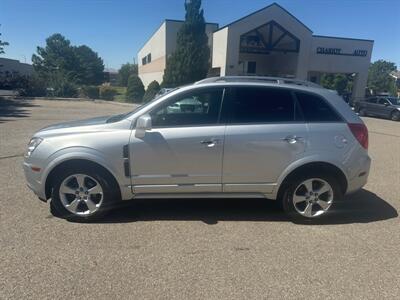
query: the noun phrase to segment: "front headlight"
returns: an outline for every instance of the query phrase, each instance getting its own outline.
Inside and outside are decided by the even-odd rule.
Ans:
[[[37,137],[33,137],[28,144],[28,148],[26,153],[25,155],[26,157],[30,157],[33,152],[43,140],[44,139]]]

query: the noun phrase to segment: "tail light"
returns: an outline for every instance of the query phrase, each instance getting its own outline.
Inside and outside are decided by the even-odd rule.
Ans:
[[[365,124],[353,123],[348,123],[348,126],[355,138],[356,138],[363,148],[368,149],[368,130]]]

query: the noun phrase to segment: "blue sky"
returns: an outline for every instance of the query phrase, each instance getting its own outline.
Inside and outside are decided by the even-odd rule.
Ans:
[[[68,0],[0,0],[0,19],[2,39],[10,43],[2,57],[9,57],[29,62],[38,45],[44,46],[46,37],[57,32],[63,34],[75,45],[86,44],[98,53],[104,60],[106,67],[117,68],[124,62],[132,62],[140,48],[165,18],[174,19],[183,19],[184,13],[183,0]],[[396,63],[400,69],[400,0],[284,0],[276,2],[285,8],[311,29],[315,34],[370,39],[375,40],[372,56],[372,61],[382,58]],[[222,26],[272,3],[274,1],[260,0],[203,0],[206,22],[217,22]]]

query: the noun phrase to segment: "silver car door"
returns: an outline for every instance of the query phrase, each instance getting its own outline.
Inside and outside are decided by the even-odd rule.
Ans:
[[[223,149],[225,125],[219,124],[219,116],[223,93],[223,88],[213,89],[197,89],[183,95],[179,95],[155,108],[150,113],[152,120],[152,129],[146,132],[144,137],[136,137],[133,133],[130,144],[131,172],[134,193],[187,193],[210,192],[222,192],[222,186],[221,178],[222,172],[222,153]]]
[[[230,111],[226,130],[223,163],[223,192],[254,192],[267,194],[273,191],[278,178],[289,165],[305,153],[308,132],[307,126],[302,119],[296,106],[296,102],[290,90],[282,89],[258,87],[238,87],[230,94],[229,101]]]

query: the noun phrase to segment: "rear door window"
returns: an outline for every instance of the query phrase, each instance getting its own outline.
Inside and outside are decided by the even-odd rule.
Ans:
[[[229,114],[228,119],[228,123],[244,124],[259,123],[282,123],[293,122],[300,119],[299,112],[296,108],[296,102],[290,91],[285,89],[254,87],[238,87],[233,90],[230,99],[228,106]]]
[[[342,120],[336,111],[328,104],[326,100],[319,96],[313,94],[300,92],[295,93],[306,122],[341,122]]]

